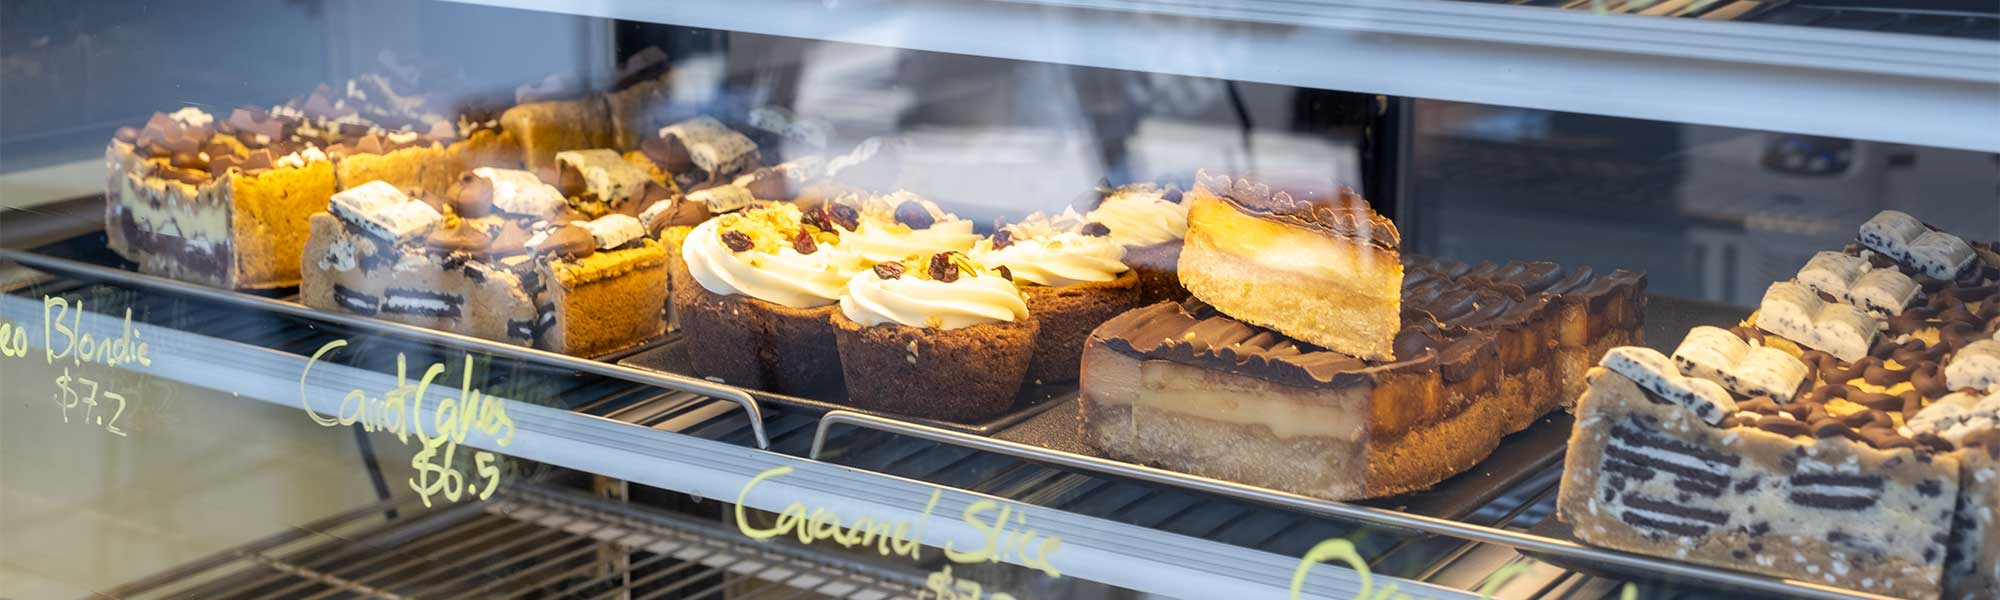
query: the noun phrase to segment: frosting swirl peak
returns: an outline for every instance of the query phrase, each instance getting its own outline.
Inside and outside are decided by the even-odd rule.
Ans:
[[[994,323],[1011,322],[1028,317],[1027,307],[1019,291],[1012,282],[996,274],[977,269],[961,270],[956,278],[949,281],[918,277],[914,273],[883,278],[883,268],[858,272],[848,282],[845,295],[840,298],[841,311],[849,319],[866,327],[890,323],[913,327],[956,329]]]
[[[731,249],[722,237],[726,225],[748,221],[732,215],[708,220],[695,227],[683,243],[683,254],[691,274],[704,289],[721,295],[743,295],[794,308],[808,308],[828,305],[838,301],[847,286],[848,274],[861,266],[851,255],[836,248],[822,248],[810,253],[802,253],[788,245],[761,243],[742,251]],[[796,215],[798,209],[789,205],[778,205],[766,210],[788,211]]]

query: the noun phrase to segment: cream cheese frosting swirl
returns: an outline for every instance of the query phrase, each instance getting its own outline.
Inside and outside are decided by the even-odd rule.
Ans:
[[[1066,231],[1035,238],[1014,238],[1003,247],[996,249],[993,240],[981,240],[968,255],[984,268],[993,269],[1005,266],[1016,281],[1023,281],[1045,286],[1060,287],[1092,282],[1111,281],[1130,268],[1122,261],[1125,246],[1109,237],[1087,236],[1074,231]]]
[[[1110,229],[1109,237],[1122,245],[1140,246],[1179,241],[1184,238],[1187,227],[1187,210],[1185,205],[1165,199],[1165,191],[1153,186],[1127,186],[1106,197],[1097,208],[1086,214],[1086,220],[1103,224]]]
[[[947,213],[932,203],[905,192],[871,198],[862,202],[858,227],[854,231],[843,233],[840,246],[872,263],[893,262],[909,256],[968,251],[979,239],[972,222]],[[894,214],[904,203],[916,203],[933,221],[928,227],[916,228],[897,221]]]
[[[955,329],[993,323],[1011,322],[1028,317],[1027,307],[1019,291],[1011,281],[991,273],[966,273],[950,283],[911,276],[883,280],[874,270],[864,270],[849,279],[845,295],[840,298],[841,311],[849,319],[866,327],[890,323],[913,327]]]
[[[744,295],[793,308],[808,308],[829,305],[839,300],[847,286],[848,275],[858,266],[848,254],[836,248],[824,247],[810,254],[803,254],[790,247],[780,247],[771,252],[761,245],[744,251],[731,250],[721,239],[720,223],[724,218],[715,218],[696,226],[683,243],[682,253],[694,278],[705,290],[722,295]]]

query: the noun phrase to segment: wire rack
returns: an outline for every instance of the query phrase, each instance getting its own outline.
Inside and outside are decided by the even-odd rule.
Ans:
[[[98,595],[111,598],[185,599],[459,598],[640,600],[722,598],[772,600],[807,598],[882,600],[916,597],[923,576],[777,544],[756,544],[714,524],[611,502],[554,487],[516,486],[489,501],[412,513],[414,499],[398,499],[367,506],[246,544]]]

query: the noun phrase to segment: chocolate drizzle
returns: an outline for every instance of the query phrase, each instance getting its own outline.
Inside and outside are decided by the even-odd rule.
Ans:
[[[1408,316],[1395,344],[1397,360],[1385,362],[1368,361],[1296,341],[1275,332],[1234,320],[1195,300],[1182,303],[1166,302],[1124,313],[1099,327],[1091,336],[1113,350],[1140,358],[1166,360],[1232,372],[1283,384],[1305,387],[1328,387],[1361,384],[1382,373],[1409,370],[1439,369],[1446,382],[1466,378],[1483,364],[1495,359],[1491,336]]]
[[[1245,177],[1211,174],[1206,169],[1197,172],[1197,185],[1223,200],[1242,213],[1362,242],[1383,250],[1394,251],[1400,247],[1400,233],[1392,222],[1373,211],[1369,203],[1350,187],[1321,183],[1293,186],[1275,185]]]

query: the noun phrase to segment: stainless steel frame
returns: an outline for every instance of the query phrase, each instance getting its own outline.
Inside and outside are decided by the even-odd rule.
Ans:
[[[360,316],[315,310],[299,304],[208,287],[140,273],[47,256],[17,249],[0,249],[0,259],[35,268],[180,295],[300,318],[316,320],[524,361],[573,369],[577,371],[641,384],[728,400],[740,405],[747,414],[759,449],[768,448],[769,442],[763,426],[763,414],[755,399],[741,389],[694,378],[638,369],[531,348]]]
[[[1521,551],[1585,560],[1762,592],[1829,600],[1875,599],[1885,600],[1889,597],[1846,590],[1813,583],[1723,570],[1588,546],[1569,541],[1402,512],[1326,500],[1139,465],[1053,450],[997,439],[980,437],[847,411],[833,411],[819,420],[808,457],[818,460],[832,427],[842,425],[901,435],[1085,471],[1194,490],[1314,514],[1377,525],[1404,532],[1447,536],[1469,541],[1502,545]]]

